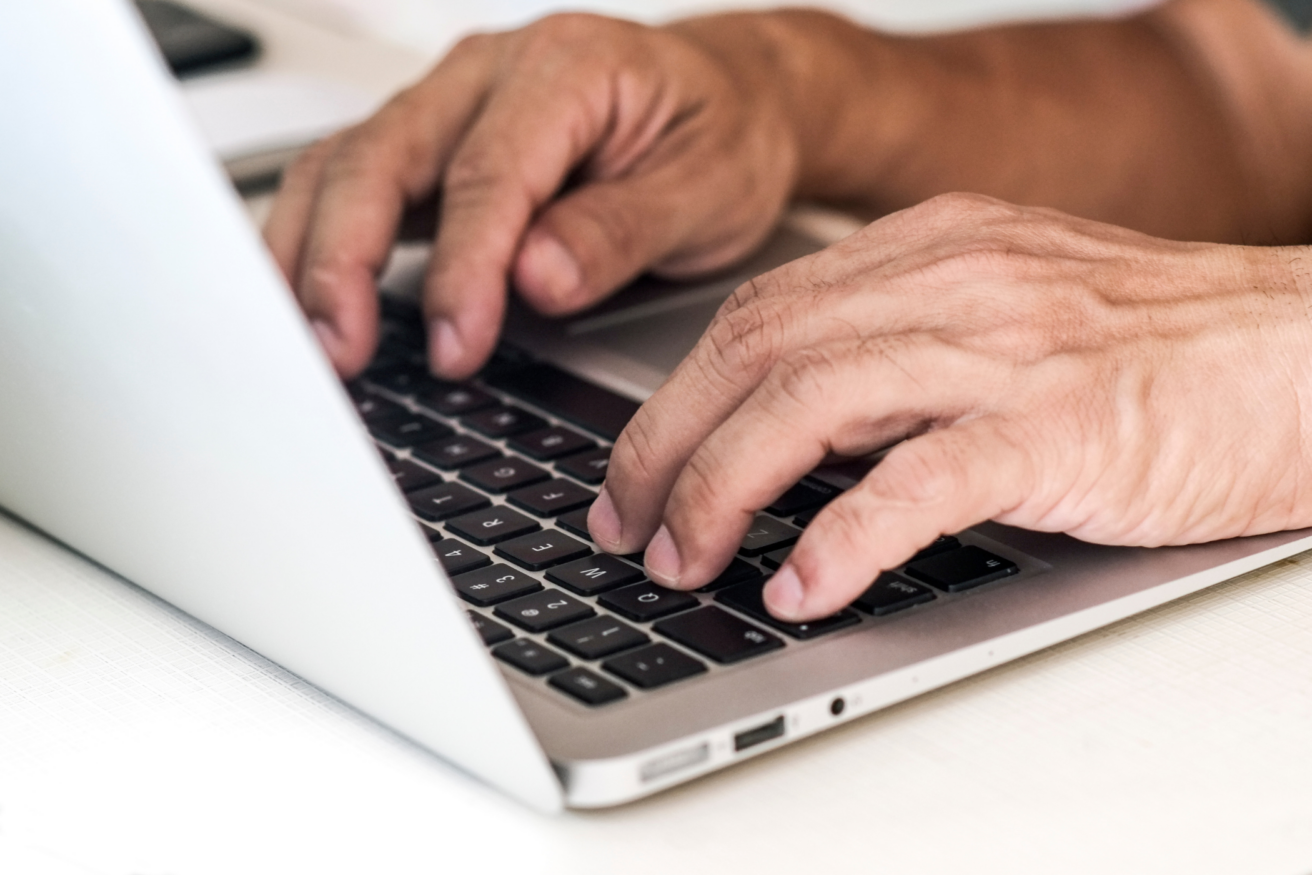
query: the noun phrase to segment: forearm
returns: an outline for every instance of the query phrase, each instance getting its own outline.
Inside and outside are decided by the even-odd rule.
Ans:
[[[743,76],[773,85],[794,123],[801,159],[796,195],[838,202],[854,202],[879,212],[896,210],[949,190],[973,191],[1024,204],[1046,206],[1176,239],[1262,242],[1307,240],[1312,191],[1312,99],[1298,92],[1298,73],[1309,74],[1296,41],[1260,8],[1244,0],[1185,0],[1124,20],[1008,26],[940,36],[909,38],[887,36],[827,14],[797,11],[710,17],[675,25],[727,57]],[[1304,157],[1277,167],[1282,154]],[[1267,112],[1246,110],[1255,97]]]

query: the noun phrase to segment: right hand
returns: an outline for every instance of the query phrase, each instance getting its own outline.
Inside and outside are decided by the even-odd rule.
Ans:
[[[466,38],[420,82],[397,96],[368,121],[313,146],[289,170],[265,229],[266,239],[339,373],[353,377],[370,361],[377,341],[376,284],[407,210],[439,196],[438,232],[422,295],[433,371],[449,378],[464,378],[480,368],[498,338],[509,283],[543,314],[562,314],[589,306],[647,269],[666,276],[686,276],[722,267],[745,255],[767,235],[791,193],[797,173],[798,147],[780,99],[772,93],[767,66],[734,63],[708,50],[685,30],[650,28],[588,15],[559,15],[517,31]]]

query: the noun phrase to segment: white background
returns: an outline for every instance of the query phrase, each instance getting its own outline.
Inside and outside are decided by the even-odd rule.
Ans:
[[[956,27],[985,22],[1023,18],[1116,13],[1153,4],[1153,0],[831,0],[785,3],[775,0],[738,0],[734,3],[714,0],[576,0],[564,4],[558,0],[479,0],[475,2],[452,2],[448,0],[263,0],[263,2],[344,29],[369,31],[429,52],[442,49],[461,34],[480,29],[498,29],[516,26],[548,12],[563,10],[587,10],[651,21],[729,7],[760,8],[782,5],[828,7],[861,21],[891,30],[910,31]]]

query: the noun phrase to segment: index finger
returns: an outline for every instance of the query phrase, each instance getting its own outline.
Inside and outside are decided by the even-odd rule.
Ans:
[[[485,95],[497,55],[496,37],[479,37],[462,41],[424,80],[392,99],[374,117],[343,135],[323,162],[313,203],[300,229],[296,228],[297,214],[288,209],[272,232],[280,241],[302,237],[300,246],[281,241],[284,248],[301,250],[292,282],[304,310],[315,326],[339,372],[350,376],[364,367],[372,353],[377,331],[376,277],[387,262],[406,204],[422,199],[434,188],[452,150]]]
[[[486,360],[499,332],[512,267],[534,215],[560,191],[573,171],[601,142],[616,122],[608,58],[562,64],[526,49],[520,53],[525,60],[500,81],[452,158],[442,180],[442,210],[437,238],[425,287],[425,316],[429,323],[430,358],[436,372],[453,379],[468,376]],[[563,271],[579,269],[557,240],[550,266]],[[550,49],[562,53],[576,45],[568,39]]]

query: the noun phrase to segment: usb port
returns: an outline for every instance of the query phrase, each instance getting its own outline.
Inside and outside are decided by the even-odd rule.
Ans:
[[[738,733],[734,736],[735,751],[741,751],[768,741],[782,737],[785,733],[785,717],[781,715],[773,720],[758,727]]]

